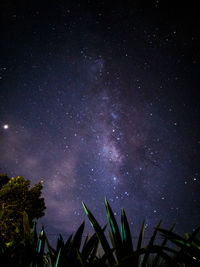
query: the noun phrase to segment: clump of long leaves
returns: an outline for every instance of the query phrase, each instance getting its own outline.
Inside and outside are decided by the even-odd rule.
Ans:
[[[170,231],[168,231],[164,229],[158,229],[158,231],[162,233],[162,236],[166,239],[170,241],[177,246],[178,250],[174,250],[172,251],[174,255],[173,258],[173,266],[182,266],[195,267],[200,266],[200,239],[196,236],[199,234],[200,228],[199,226],[192,234],[186,233],[184,238]]]
[[[104,266],[124,266],[128,267],[131,266],[138,267],[153,266],[157,266],[160,261],[167,262],[172,262],[170,256],[162,250],[163,245],[168,241],[164,239],[162,246],[158,246],[154,245],[154,243],[158,229],[161,223],[158,224],[147,246],[142,247],[143,236],[144,237],[145,222],[143,222],[141,228],[138,239],[136,249],[133,248],[132,237],[130,229],[126,215],[124,210],[122,208],[121,219],[121,232],[117,223],[113,212],[107,200],[105,198],[105,204],[107,213],[107,217],[110,225],[111,231],[109,231],[109,235],[112,246],[111,248],[103,230],[93,215],[83,202],[81,202],[87,215],[99,239],[104,252],[103,259],[104,257]],[[156,252],[157,254],[154,258],[150,257],[152,253],[154,256]]]
[[[98,260],[96,255],[99,243],[96,233],[95,233],[90,237],[89,238],[89,234],[86,236],[82,249],[80,249],[81,245],[83,231],[85,225],[84,221],[78,229],[73,238],[71,234],[65,243],[61,235],[60,234],[57,240],[57,244],[56,249],[52,248],[47,239],[48,253],[50,257],[52,266],[56,267],[67,266],[94,266],[94,264],[96,264]]]
[[[35,222],[33,229],[30,229],[27,212],[23,213],[24,234],[23,239],[20,243],[12,245],[4,244],[0,234],[0,263],[7,263],[3,266],[9,267],[11,266],[20,267],[64,267],[68,266],[83,267],[93,267],[97,266],[102,267],[158,267],[195,267],[200,266],[200,241],[197,237],[200,227],[195,230],[192,234],[186,234],[184,238],[178,235],[173,232],[174,226],[169,230],[160,228],[161,222],[156,227],[150,240],[147,245],[143,246],[143,240],[145,227],[145,222],[142,223],[138,239],[134,248],[130,229],[126,215],[123,208],[121,214],[121,226],[119,228],[113,212],[107,200],[105,198],[105,204],[108,220],[110,227],[109,235],[110,243],[106,237],[105,232],[107,225],[102,228],[86,205],[82,202],[83,207],[95,232],[90,238],[89,233],[83,241],[83,234],[85,223],[82,223],[74,235],[72,235],[64,242],[62,235],[58,236],[56,248],[51,247],[43,227],[38,235]],[[160,246],[156,244],[156,234],[161,233],[163,240]],[[177,250],[166,245],[169,240],[176,246]],[[99,244],[103,250],[103,255],[98,254]],[[47,254],[45,251],[45,245],[47,245]]]
[[[107,200],[105,198],[105,203],[107,215],[111,230],[109,233],[110,241],[111,239],[112,248],[110,248],[109,244],[100,226],[94,216],[84,203],[82,203],[85,211],[100,241],[105,254],[104,254],[106,266],[124,266],[143,267],[150,266],[155,267],[159,266],[182,267],[195,267],[200,266],[200,239],[196,238],[200,230],[200,226],[191,234],[186,234],[186,239],[174,233],[173,234],[174,225],[170,230],[160,229],[161,220],[158,224],[148,244],[144,247],[142,247],[142,242],[144,235],[144,221],[142,224],[136,248],[133,248],[132,237],[125,212],[122,208],[121,219],[121,232],[119,229],[113,212]],[[164,238],[161,245],[155,245],[156,236],[159,231]],[[171,246],[165,246],[169,240],[178,247],[178,250],[172,249]]]

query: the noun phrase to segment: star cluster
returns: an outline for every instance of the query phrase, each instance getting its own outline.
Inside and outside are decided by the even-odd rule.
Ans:
[[[199,63],[199,43],[198,20],[194,9],[188,10],[184,9],[178,14],[172,9],[162,9],[158,0],[151,8],[147,9],[133,7],[129,4],[110,7],[102,1],[95,5],[88,1],[84,5],[81,1],[48,5],[33,3],[28,7],[24,3],[20,6],[9,5],[5,3],[1,12],[3,24],[1,35],[3,37],[1,53],[0,78],[1,87],[0,96],[0,167],[11,176],[22,175],[33,184],[43,179],[43,194],[47,208],[43,221],[49,234],[63,233],[67,235],[76,229],[86,217],[81,204],[82,199],[103,225],[106,221],[104,200],[106,196],[119,219],[121,207],[126,210],[130,223],[137,231],[143,219],[146,219],[145,229],[150,231],[161,218],[168,228],[175,222],[179,232],[190,231],[199,223],[198,211],[199,195],[199,148],[200,142],[199,119],[198,71]],[[186,15],[190,18],[189,22],[184,20]],[[89,224],[87,230],[91,231]]]

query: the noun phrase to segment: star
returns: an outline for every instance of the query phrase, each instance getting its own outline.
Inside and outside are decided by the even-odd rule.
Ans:
[[[8,124],[7,124],[3,125],[4,130],[5,129],[8,129],[9,128]]]

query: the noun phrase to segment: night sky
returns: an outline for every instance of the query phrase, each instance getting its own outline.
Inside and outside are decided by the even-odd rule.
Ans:
[[[30,180],[33,185],[43,179],[43,195],[46,205],[45,216],[38,221],[44,223],[47,234],[51,237],[58,233],[62,233],[64,238],[76,230],[84,219],[86,223],[86,231],[93,232],[82,206],[82,199],[103,227],[107,221],[104,200],[106,196],[119,220],[122,207],[126,211],[133,236],[138,236],[137,230],[145,218],[146,236],[150,236],[159,219],[163,219],[163,227],[170,227],[174,222],[178,233],[190,232],[200,224],[199,208],[200,202],[200,104],[199,92],[200,46],[199,15],[196,7],[187,8],[163,7],[158,0],[148,9],[130,5],[131,1],[120,1],[112,6],[105,1],[61,1],[49,2],[1,0],[0,7],[1,22],[0,59],[0,164],[1,172],[13,177],[20,175]]]

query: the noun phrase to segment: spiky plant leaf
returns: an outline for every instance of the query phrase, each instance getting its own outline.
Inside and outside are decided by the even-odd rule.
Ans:
[[[164,237],[167,237],[168,239],[169,240],[182,248],[188,248],[188,249],[192,247],[191,242],[192,242],[192,238],[191,240],[188,240],[184,238],[179,235],[164,229],[158,229],[158,231],[160,231]]]
[[[94,249],[95,251],[98,244],[98,238],[95,232],[85,245],[83,246],[81,254],[83,259],[85,260],[88,259],[91,254]]]
[[[156,229],[155,229],[153,234],[149,242],[147,247],[151,248],[152,247],[156,237],[158,230],[159,226],[160,228],[161,222],[162,221],[160,221],[157,226]],[[146,251],[148,252],[144,255],[144,258],[142,262],[142,267],[145,267],[147,264],[148,259],[150,255],[150,251]]]
[[[51,266],[54,266],[56,262],[56,250],[52,247],[50,245],[48,239],[46,239],[47,246],[48,250],[48,252],[51,262]]]
[[[168,254],[169,252],[174,254],[175,256],[177,253],[177,251],[173,249],[167,247],[163,247],[158,245],[153,245],[152,247],[148,247],[144,249],[149,250],[150,253],[154,253],[155,254],[156,252],[158,256],[159,254],[159,258],[163,259],[163,260],[169,264],[171,264],[166,266],[175,266],[179,267],[176,265],[174,265],[174,262],[173,257],[172,257]],[[152,266],[156,266],[157,267],[158,262],[154,263],[154,262],[153,260]],[[164,265],[165,267],[165,264]]]
[[[105,199],[105,204],[107,213],[107,217],[111,228],[113,239],[112,237],[113,245],[113,246],[116,250],[116,256],[118,261],[119,261],[123,254],[122,253],[122,242],[120,233],[115,217],[113,212],[106,198]]]
[[[84,231],[85,223],[84,221],[80,226],[75,234],[74,238],[73,239],[72,246],[72,250],[78,249],[77,250],[79,251],[81,243],[83,231]]]
[[[97,221],[93,215],[83,202],[82,203],[83,207],[85,211],[85,212],[89,219],[91,224],[95,231],[101,243],[103,249],[105,253],[110,265],[111,265],[115,264],[115,260],[110,247],[108,242],[104,234],[104,232]]]
[[[88,240],[89,242],[90,237],[89,233],[87,233],[85,240],[83,244],[82,250],[83,252],[83,249],[87,246]]]
[[[54,267],[58,267],[60,256],[62,248],[60,248],[58,252],[58,253]]]
[[[157,266],[160,259],[160,254],[158,253],[155,258],[153,262],[153,266]],[[168,239],[166,236],[163,240],[162,245],[161,243],[161,247],[165,247],[167,243]],[[170,227],[169,231],[172,232],[175,226],[175,224],[173,224],[171,228]]]
[[[38,254],[41,254],[39,255],[43,254],[45,245],[46,237],[44,230],[44,226],[42,226],[42,228],[39,234],[39,238],[38,242],[39,240],[37,250]]]
[[[99,242],[98,237],[95,241],[94,245],[93,243],[93,248],[89,258],[89,261],[92,265],[94,261],[95,263],[95,259],[98,257],[96,257],[99,245]]]
[[[85,264],[81,254],[76,248],[77,258],[78,262],[80,267],[86,267],[86,264]]]
[[[193,239],[192,237],[191,244],[200,250],[200,239],[195,236]],[[186,233],[185,234],[187,241],[189,240],[192,234]]]
[[[200,253],[199,249],[192,244],[194,239],[199,231],[200,229],[200,228],[197,228],[193,233],[189,239],[185,239],[179,235],[175,234],[175,233],[168,231],[164,229],[158,229],[163,235],[164,236],[168,238],[171,242],[175,244],[180,248],[181,248],[177,253],[176,257],[174,258],[174,262],[179,263],[185,262],[187,265],[192,266],[198,266],[198,263],[200,266]]]
[[[144,235],[145,223],[145,221],[143,221],[140,232],[137,246],[137,250],[141,249],[143,239]]]
[[[128,254],[133,252],[133,247],[132,238],[130,230],[128,221],[124,209],[122,209],[121,218],[121,233],[123,245],[123,251],[127,253],[125,254],[128,255]]]
[[[137,255],[137,251],[138,252],[141,250],[142,246],[142,242],[144,234],[145,225],[145,221],[143,221],[140,231],[140,232],[137,245],[137,250],[135,251],[136,255],[134,260],[135,264],[136,267],[139,267],[140,265],[140,256],[139,252]]]
[[[58,252],[60,249],[61,248],[65,247],[64,246],[64,242],[63,238],[61,234],[59,234],[57,240],[56,251]]]
[[[67,240],[64,246],[64,249],[65,251],[69,249],[71,246],[73,234],[71,234]]]
[[[189,258],[194,258],[200,261],[200,253],[199,249],[194,246],[191,244],[185,241],[185,242],[181,240],[172,240],[174,239],[170,240],[171,242],[175,244],[182,249],[178,252],[177,257],[180,258],[182,257],[183,259],[187,254]]]
[[[115,244],[114,237],[111,231],[108,230],[108,234],[113,248],[115,247]]]
[[[195,230],[190,236],[189,234],[189,239],[188,237],[187,242],[191,243],[192,242],[194,241],[197,236],[198,232],[199,234],[200,228],[199,226],[196,230],[195,228]],[[200,240],[199,241],[200,243]]]
[[[185,239],[179,235],[174,233],[174,232],[160,228],[157,230],[162,233],[162,236],[169,238],[167,239],[171,241],[172,240],[180,240],[184,242],[185,242]]]

